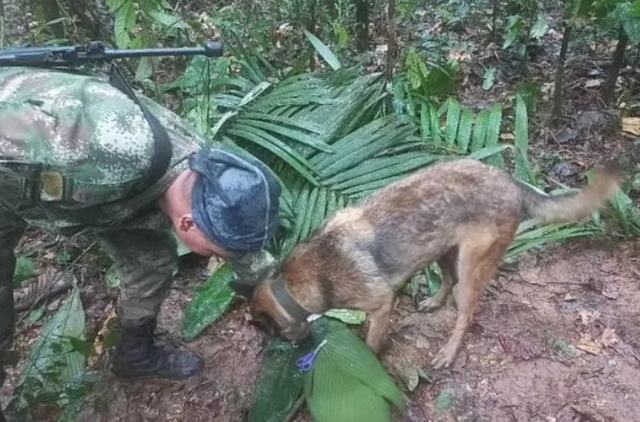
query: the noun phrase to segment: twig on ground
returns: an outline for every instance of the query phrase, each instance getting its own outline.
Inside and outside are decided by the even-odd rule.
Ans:
[[[39,305],[43,302],[54,297],[63,293],[70,289],[73,285],[72,281],[69,280],[53,288],[48,289],[48,290],[39,296],[34,299],[16,303],[15,308],[15,312],[21,312],[26,310],[30,310]],[[20,323],[24,318],[24,317],[19,320]]]
[[[97,243],[97,241],[94,241],[81,253],[71,262],[71,265],[75,264],[94,247]],[[17,323],[18,326],[27,316],[34,308],[39,299],[35,299],[37,300],[33,303],[26,307],[26,309],[22,309],[19,311],[29,311],[23,315]],[[40,295],[40,298],[48,298],[52,286],[50,285],[48,289]],[[60,292],[56,292],[60,288],[65,285],[63,285],[55,288],[56,294],[62,293],[70,288],[70,286]],[[22,308],[22,303],[16,303],[14,309],[18,312],[18,308]],[[62,276],[66,275],[70,271],[69,267],[62,272]]]

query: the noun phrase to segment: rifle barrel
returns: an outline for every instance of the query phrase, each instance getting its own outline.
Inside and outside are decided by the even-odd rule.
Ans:
[[[223,55],[224,51],[223,44],[218,41],[210,41],[203,47],[169,48],[153,48],[129,50],[117,50],[109,49],[105,50],[105,56],[110,58],[142,57],[147,56],[160,56],[183,55],[187,56],[200,55],[204,55],[210,57],[219,57]]]
[[[107,48],[103,43],[92,43],[80,46],[38,47],[17,48],[0,50],[0,66],[9,66],[13,65],[24,66],[36,65],[43,66],[54,66],[64,64],[71,65],[91,61],[106,61],[114,59],[132,57],[167,56],[185,56],[204,55],[210,57],[221,57],[224,53],[224,47],[222,41],[208,41],[201,47],[167,48],[154,48],[122,50]]]

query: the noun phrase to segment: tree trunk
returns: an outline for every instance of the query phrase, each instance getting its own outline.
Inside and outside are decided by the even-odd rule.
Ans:
[[[315,35],[316,19],[316,0],[310,0],[310,12],[309,19],[307,23],[307,29],[311,34]],[[315,68],[316,55],[312,54],[310,58],[310,69],[312,72]]]
[[[393,78],[396,50],[396,31],[395,24],[396,0],[389,0],[388,5],[387,28],[388,49],[387,54],[387,59],[386,78],[388,83],[391,83]],[[386,99],[387,112],[391,111],[393,98],[390,94]]]
[[[603,101],[609,106],[614,100],[616,83],[619,72],[623,65],[625,52],[629,40],[627,35],[621,25],[619,31],[618,42],[613,57],[613,61],[603,88]]]
[[[529,45],[531,38],[532,22],[532,18],[529,18],[527,25],[528,25],[525,37],[524,44],[523,53],[521,59],[521,66],[520,73],[522,77],[525,82],[529,82],[529,77],[530,75],[528,70],[529,60]]]
[[[357,50],[362,53],[368,49],[369,37],[369,0],[356,0],[356,14],[357,42]]]
[[[491,30],[490,41],[492,42],[496,41],[497,35],[497,27],[496,29],[497,21],[497,17],[499,9],[499,0],[493,0],[493,6],[492,19]]]
[[[0,49],[4,49],[5,47],[6,20],[5,15],[4,1],[0,0]]]
[[[555,120],[558,122],[562,115],[562,95],[564,70],[569,43],[571,35],[571,30],[572,28],[569,22],[565,22],[565,25],[562,42],[556,74],[554,90],[554,98],[553,115]]]

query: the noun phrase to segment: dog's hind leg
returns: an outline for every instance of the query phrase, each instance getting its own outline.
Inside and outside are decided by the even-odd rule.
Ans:
[[[495,275],[500,262],[510,243],[515,228],[504,227],[489,229],[480,229],[477,234],[469,235],[460,245],[458,265],[459,284],[458,307],[458,314],[454,329],[445,347],[437,354],[432,363],[436,369],[443,367],[449,367],[454,361],[461,347],[462,342],[482,294],[486,286]]]
[[[454,247],[448,251],[437,261],[442,273],[442,283],[435,295],[423,301],[419,305],[419,311],[433,312],[443,306],[453,287],[458,281],[456,268],[458,256],[458,248]]]
[[[376,293],[378,298],[376,307],[364,311],[369,314],[370,320],[370,324],[366,340],[366,343],[374,353],[378,353],[381,349],[388,332],[389,323],[395,295],[392,289],[387,290],[389,291]]]

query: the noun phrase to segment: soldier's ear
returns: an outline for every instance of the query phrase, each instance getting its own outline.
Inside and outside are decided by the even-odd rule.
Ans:
[[[254,291],[261,283],[260,281],[240,280],[236,280],[230,284],[230,286],[238,296],[242,297],[249,300],[252,299]]]

